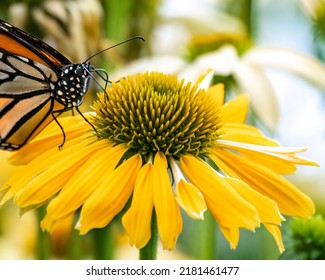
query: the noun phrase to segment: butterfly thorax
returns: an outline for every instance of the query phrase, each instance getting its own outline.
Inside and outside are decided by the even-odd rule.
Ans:
[[[91,67],[89,63],[83,63],[81,64],[70,64],[63,67],[61,74],[56,84],[54,92],[54,98],[59,102],[68,108],[74,107],[78,107],[83,102],[83,98],[87,91],[89,86],[90,74],[90,70],[89,72],[90,67]]]

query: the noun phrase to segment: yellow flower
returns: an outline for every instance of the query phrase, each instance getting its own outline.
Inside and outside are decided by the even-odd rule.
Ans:
[[[107,94],[100,94],[94,105],[95,114],[86,114],[97,130],[97,136],[80,117],[68,117],[59,119],[67,134],[66,144],[60,152],[56,145],[61,143],[61,132],[54,123],[49,126],[34,140],[17,152],[13,153],[10,159],[13,163],[27,164],[0,189],[0,205],[13,197],[16,204],[24,211],[48,202],[47,213],[41,225],[45,229],[51,232],[57,223],[75,214],[81,208],[77,227],[82,235],[92,229],[105,227],[124,209],[122,223],[132,245],[142,249],[151,238],[151,220],[155,214],[159,235],[165,249],[173,249],[182,228],[181,207],[193,219],[203,219],[205,210],[209,210],[217,221],[223,234],[233,249],[238,245],[240,227],[253,231],[262,223],[273,236],[280,250],[284,251],[279,226],[284,219],[281,214],[309,218],[315,211],[313,202],[280,175],[294,173],[297,164],[318,165],[296,155],[306,149],[280,147],[278,143],[266,137],[256,128],[244,123],[249,104],[247,95],[242,95],[224,105],[223,85],[211,86],[207,91],[177,80],[175,76],[154,72],[127,77],[107,90]]]

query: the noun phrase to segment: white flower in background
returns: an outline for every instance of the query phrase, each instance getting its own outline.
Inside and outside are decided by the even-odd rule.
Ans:
[[[241,36],[246,34],[245,27],[241,21],[234,17],[220,11],[215,7],[215,3],[210,3],[210,5],[202,5],[201,1],[178,1],[165,1],[170,3],[171,7],[165,5],[160,12],[161,20],[154,33],[151,47],[153,53],[160,55],[167,54],[182,55],[188,51],[187,47],[193,38],[210,37],[219,36],[219,34],[232,34],[235,36]]]
[[[325,89],[325,65],[314,57],[289,49],[277,47],[255,47],[250,50],[240,57],[233,46],[226,46],[216,51],[200,56],[194,63],[191,68],[199,72],[206,68],[212,68],[217,75],[232,75],[238,86],[239,92],[247,92],[251,97],[252,106],[255,112],[265,125],[273,131],[277,128],[279,116],[278,102],[275,94],[274,87],[265,71],[271,68],[278,71],[285,71],[293,74],[322,89]]]
[[[209,69],[212,69],[215,75],[228,76],[232,76],[238,88],[238,93],[244,92],[250,94],[252,107],[258,117],[271,131],[275,131],[278,125],[280,115],[278,102],[274,87],[267,74],[267,70],[271,68],[280,71],[288,72],[301,78],[321,89],[325,89],[325,65],[315,58],[297,51],[278,47],[255,47],[240,56],[232,45],[227,45],[217,50],[200,56],[193,62],[189,64],[178,56],[155,56],[148,58],[137,60],[131,63],[125,68],[120,69],[116,72],[112,74],[113,80],[118,80],[119,77],[129,74],[147,71],[162,71],[173,74],[178,74],[178,76],[189,81],[194,81]]]
[[[299,0],[301,7],[302,5],[303,10],[307,12],[313,19],[316,19],[317,17],[318,8],[319,10],[322,6],[324,9],[325,5],[325,1],[323,0]]]
[[[10,5],[10,15],[11,21],[14,25],[23,29],[26,22],[28,13],[31,12],[34,19],[47,34],[45,40],[49,41],[57,49],[73,61],[83,61],[93,54],[107,45],[103,40],[101,27],[102,23],[103,11],[99,0],[85,0],[71,1],[54,0],[50,1],[44,1],[44,3],[34,8],[33,9],[22,3]]]

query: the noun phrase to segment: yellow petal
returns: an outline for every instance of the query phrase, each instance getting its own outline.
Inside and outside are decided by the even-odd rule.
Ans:
[[[247,159],[253,162],[257,162],[265,167],[266,167],[270,169],[279,174],[291,174],[295,172],[297,168],[295,163],[286,160],[273,154],[262,153],[242,150],[240,154]]]
[[[276,225],[268,224],[264,224],[264,225],[267,229],[272,235],[277,245],[280,252],[281,253],[283,253],[285,250],[282,240],[282,237],[281,232],[278,226]]]
[[[211,69],[206,70],[205,73],[201,74],[198,78],[194,85],[201,89],[208,89],[211,84],[212,79],[214,74],[213,69],[209,68]]]
[[[237,245],[238,245],[240,233],[238,228],[230,228],[224,227],[220,225],[220,229],[226,239],[229,243],[232,250],[236,249]]]
[[[257,191],[275,201],[278,205],[281,213],[291,216],[296,216],[304,218],[309,218],[315,213],[315,207],[311,199],[299,190],[287,180],[281,176],[280,176],[271,170],[255,162],[250,161],[229,151],[220,149],[215,149],[214,153],[219,160],[223,162],[223,164],[219,164],[215,161],[219,168],[229,175],[227,171],[230,171],[232,175],[247,183],[251,187]]]
[[[220,142],[220,146],[224,145],[224,142],[229,141],[252,144],[268,146],[279,146],[279,143],[277,141],[270,139],[266,137],[256,128],[252,126],[246,124],[232,123],[226,123],[219,129],[220,135],[219,139],[216,141]]]
[[[69,245],[69,242],[71,242],[71,236],[73,228],[73,220],[74,216],[73,215],[69,215],[64,219],[57,224],[52,232],[50,237],[51,239],[51,249],[52,249],[54,253],[61,254],[59,253],[65,252]]]
[[[187,154],[180,159],[180,166],[187,178],[196,186],[197,186],[204,196],[209,210],[221,226],[229,228],[245,228],[252,230],[259,226],[260,221],[255,207],[246,201],[228,184],[226,180],[222,177],[206,163],[201,160]]]
[[[90,230],[94,228],[100,228],[104,227],[122,210],[129,198],[134,187],[136,177],[141,168],[142,162],[140,155],[135,155],[124,162],[105,178],[98,187],[96,191],[87,199],[82,208],[78,227],[81,234],[85,234]]]
[[[215,85],[214,85],[208,88],[207,91],[207,95],[208,93],[215,102],[217,108],[223,105],[224,103],[224,84],[220,83]]]
[[[176,188],[176,199],[178,203],[186,212],[191,218],[195,219],[199,219],[203,220],[204,219],[203,215],[206,210],[206,204],[204,200],[204,198],[202,194],[194,185],[189,183],[182,179],[181,179],[177,185]]]
[[[103,141],[98,141],[89,146],[85,146],[87,142],[83,142],[75,147],[71,147],[65,150],[60,151],[55,148],[55,152],[53,149],[46,152],[32,161],[23,168],[23,172],[18,176],[15,174],[5,183],[11,187],[11,188],[2,199],[1,204],[15,194],[15,203],[22,208],[28,207],[32,205],[38,205],[43,203],[53,195],[59,191],[63,185],[89,157],[94,152],[103,146]],[[80,151],[76,153],[76,149]]]
[[[253,126],[243,123],[225,123],[219,128],[220,134],[221,135],[227,134],[233,132],[234,132],[238,134],[245,134],[258,137],[265,137],[261,130]]]
[[[16,165],[25,165],[34,159],[42,154],[43,152],[51,149],[55,152],[59,152],[58,145],[62,143],[62,132],[57,123],[53,121],[37,136],[30,142],[17,151],[12,153],[9,159],[9,163]],[[93,136],[93,133],[90,131],[89,126],[81,116],[74,116],[72,117],[67,117],[59,118],[59,122],[64,128],[66,135],[66,142],[60,151],[62,151],[81,142],[86,138],[85,135]],[[89,114],[83,114],[88,118]],[[96,137],[93,137],[93,141],[96,141]]]
[[[242,123],[245,121],[248,109],[249,104],[249,100],[248,95],[244,94],[243,94],[241,95],[240,95],[234,99],[226,103],[220,108],[220,112],[221,120],[224,123],[232,122],[237,123]]]
[[[262,160],[266,163],[269,162],[274,168],[281,163],[285,164],[285,162],[289,163],[297,164],[315,166],[319,166],[318,162],[311,161],[295,154],[298,153],[303,152],[307,150],[306,148],[296,147],[282,147],[278,146],[258,145],[250,143],[245,143],[233,141],[222,140],[218,140],[218,146],[233,149],[248,157],[255,157]],[[274,164],[277,160],[278,164]]]
[[[73,176],[76,171],[82,165],[83,161],[79,161],[74,164],[73,168],[69,167],[62,169],[62,166],[56,166],[56,168],[51,168],[52,173],[43,173],[38,176],[27,184],[15,194],[14,199],[15,204],[22,208],[26,208],[32,206],[40,205],[44,203],[54,195],[59,192],[64,185],[67,181],[69,177]]]
[[[50,231],[56,222],[78,209],[85,201],[98,187],[103,180],[112,173],[125,152],[127,148],[123,145],[118,145],[113,147],[109,146],[101,149],[93,153],[93,154],[70,178],[66,183],[61,191],[49,204],[47,208],[46,222],[42,222],[42,228]]]
[[[131,246],[136,246],[139,250],[147,244],[151,237],[151,224],[153,208],[153,168],[152,163],[148,163],[142,167],[138,175],[135,183],[135,187],[133,192],[132,203],[130,207],[123,217],[122,219],[122,223],[129,237]]]
[[[13,185],[8,183],[10,179],[10,177],[6,182],[5,184],[0,187],[0,207],[5,204],[8,200],[12,198],[14,195],[20,188],[14,188],[11,186]],[[24,170],[25,170],[24,167],[18,167],[16,170],[15,174],[23,174]]]
[[[253,205],[257,210],[258,214],[260,218],[262,223],[268,223],[280,225],[282,221],[285,220],[281,214],[276,203],[272,200],[256,191],[243,182],[237,179],[231,178],[226,178],[225,180],[247,201]]]
[[[182,220],[179,207],[176,201],[172,188],[167,170],[167,160],[162,152],[158,152],[155,156],[153,169],[154,177],[153,191],[154,205],[157,217],[157,222],[159,234],[163,244],[164,249],[173,249],[175,246],[178,237],[182,229]]]

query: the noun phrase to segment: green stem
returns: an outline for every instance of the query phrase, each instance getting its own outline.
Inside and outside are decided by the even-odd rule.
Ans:
[[[74,230],[72,230],[68,245],[67,255],[70,260],[79,260],[83,258],[84,258],[83,243],[83,237],[81,237],[78,231]]]
[[[252,16],[253,0],[242,0],[238,1],[228,1],[225,12],[241,20],[245,25],[247,33],[248,36],[252,36],[253,30],[254,25],[253,27],[254,22],[251,21],[255,19],[253,19]]]
[[[250,36],[252,36],[252,16],[252,10],[253,0],[245,0],[243,1],[242,12],[242,19],[246,26],[247,34]]]
[[[158,257],[157,256],[158,234],[157,223],[156,215],[154,211],[153,212],[151,223],[151,238],[149,241],[146,246],[141,249],[140,248],[139,259],[142,260],[154,260]]]
[[[204,222],[205,224],[205,231],[203,234],[202,240],[205,240],[204,248],[204,252],[202,255],[202,259],[208,260],[212,260],[217,258],[216,254],[217,242],[217,228],[216,223],[212,215],[208,212],[209,213],[206,213]]]
[[[114,224],[112,223],[110,224],[104,228],[100,229],[94,229],[92,233],[94,249],[94,255],[95,259],[100,260],[112,260],[114,256],[115,249],[114,234]]]
[[[46,260],[50,259],[51,255],[51,244],[50,235],[46,232],[43,231],[40,226],[40,222],[43,218],[45,213],[46,212],[45,207],[41,207],[36,210],[38,220],[37,227],[38,238],[37,239],[37,246],[36,251],[38,260]]]
[[[130,27],[130,23],[129,21],[131,17],[132,13],[132,8],[135,3],[131,0],[121,0],[119,1],[104,1],[104,5],[106,16],[106,30],[107,34],[106,34],[108,38],[113,39],[118,42],[124,40],[128,35],[128,30]]]

